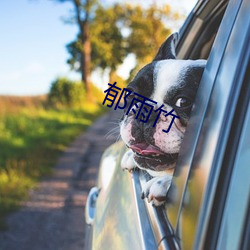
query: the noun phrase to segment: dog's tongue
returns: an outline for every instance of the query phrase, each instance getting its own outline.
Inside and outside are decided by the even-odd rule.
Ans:
[[[153,146],[146,143],[136,143],[138,144],[131,145],[130,148],[134,151],[142,155],[146,155],[159,154],[164,154],[164,153],[160,151],[156,148]]]

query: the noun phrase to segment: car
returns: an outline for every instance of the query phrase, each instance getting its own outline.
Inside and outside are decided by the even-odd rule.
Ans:
[[[153,207],[146,199],[141,200],[141,186],[150,178],[144,171],[136,169],[131,173],[122,171],[120,166],[122,157],[127,149],[122,141],[113,144],[105,151],[102,158],[96,187],[92,188],[88,196],[85,213],[88,230],[86,241],[86,249],[136,249],[226,249],[250,249],[250,98],[250,0],[211,0],[209,1],[198,1],[180,31],[180,37],[177,47],[177,58],[182,59],[207,59],[207,65],[204,71],[197,95],[182,145],[170,190],[166,199],[166,206]]]

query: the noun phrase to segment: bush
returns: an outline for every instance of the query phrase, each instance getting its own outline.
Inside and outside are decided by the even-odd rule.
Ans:
[[[48,97],[49,103],[54,107],[71,107],[69,108],[76,107],[82,107],[85,99],[85,91],[82,83],[81,82],[73,81],[69,79],[65,78],[58,78],[52,83],[50,91]]]

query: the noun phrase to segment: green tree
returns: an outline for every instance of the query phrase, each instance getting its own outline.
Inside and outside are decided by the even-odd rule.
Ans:
[[[122,36],[121,27],[119,27],[119,21],[121,17],[118,10],[120,7],[118,4],[105,9],[103,6],[100,6],[96,9],[95,18],[91,26],[91,39],[92,49],[93,69],[100,68],[103,70],[109,69],[110,73],[109,72],[110,78],[110,82],[113,82],[117,68],[124,60],[126,56],[126,42]]]
[[[145,9],[140,6],[134,6],[126,5],[125,19],[126,18],[125,24],[129,28],[130,32],[129,36],[127,38],[127,53],[134,53],[136,56],[136,60],[137,62],[135,68],[131,70],[130,78],[144,65],[152,61],[156,53],[165,39],[171,34],[171,29],[166,27],[165,22],[168,18],[172,18],[171,10],[169,5],[165,5],[160,7],[153,5]]]
[[[165,27],[163,20],[166,16],[170,14],[170,8],[168,5],[161,7],[161,9],[153,5],[148,8],[144,10],[140,6],[134,7],[136,8],[131,9],[130,13],[129,18],[131,33],[128,38],[129,52],[135,53],[138,62],[149,63],[153,58],[159,48],[165,39],[170,35],[171,31],[170,29]]]
[[[136,67],[131,72],[131,76],[133,76],[135,72],[145,64],[150,62],[153,58],[163,41],[170,35],[171,31],[165,24],[166,19],[172,15],[169,5],[158,7],[154,5],[144,8],[140,5],[136,6],[125,4],[117,4],[106,8],[100,5],[96,8],[90,27],[91,54],[92,64],[91,70],[98,68],[110,70],[110,82],[114,81],[114,78],[117,67],[121,64],[126,56],[131,53],[135,54],[137,62]],[[67,45],[68,52],[70,53],[70,58],[68,61],[72,69],[80,71],[81,49],[80,35],[77,40]]]
[[[53,0],[62,3],[67,2],[71,2],[74,8],[74,13],[70,21],[76,23],[79,28],[79,36],[77,42],[77,50],[78,48],[77,54],[79,65],[83,83],[84,83],[87,94],[89,95],[90,89],[90,84],[91,62],[91,53],[90,30],[90,24],[93,18],[93,14],[98,0]]]
[[[119,23],[121,16],[119,16],[121,6],[117,5],[119,4],[106,8],[100,5],[96,9],[93,21],[90,25],[91,56],[92,61],[91,66],[91,71],[101,67],[102,70],[109,69],[110,73],[109,72],[111,82],[114,80],[115,72],[117,68],[123,61],[126,55],[126,42],[121,32],[121,27],[119,27]],[[80,71],[81,47],[81,43],[79,35],[76,40],[67,45],[67,49],[70,54],[70,58],[68,61],[72,69]]]

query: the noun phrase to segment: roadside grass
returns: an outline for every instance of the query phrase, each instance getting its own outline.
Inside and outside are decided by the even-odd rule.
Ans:
[[[6,215],[11,212],[16,210],[20,206],[21,202],[28,198],[28,192],[42,176],[50,174],[53,166],[55,164],[58,157],[72,140],[83,131],[92,124],[96,117],[103,113],[106,109],[99,105],[88,103],[82,109],[71,109],[63,108],[59,109],[45,108],[42,97],[39,102],[35,97],[33,101],[22,102],[21,106],[19,101],[14,101],[14,96],[12,102],[8,98],[5,100],[0,96],[0,230],[6,229],[5,219]]]

